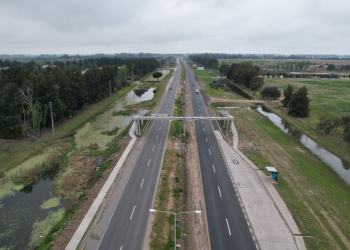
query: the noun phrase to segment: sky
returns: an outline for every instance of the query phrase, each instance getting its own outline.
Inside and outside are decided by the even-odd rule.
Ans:
[[[273,54],[350,54],[350,0],[344,0],[231,0],[104,0],[100,1],[80,0],[62,0],[58,1],[42,0],[0,0],[0,54],[91,54],[100,53],[111,54],[124,52],[129,53],[232,53]]]

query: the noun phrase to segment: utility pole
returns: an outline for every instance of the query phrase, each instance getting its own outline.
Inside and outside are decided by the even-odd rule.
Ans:
[[[51,113],[52,127],[53,135],[54,133],[54,125],[52,113],[52,102],[49,102],[50,106]]]
[[[110,99],[111,97],[111,81],[109,79],[109,83],[110,95]]]
[[[180,132],[180,173],[181,171],[181,156],[182,158],[181,151],[182,142],[181,139],[181,129]],[[180,122],[181,124],[181,121]]]

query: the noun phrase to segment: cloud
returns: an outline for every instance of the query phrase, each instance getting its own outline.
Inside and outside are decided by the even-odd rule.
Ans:
[[[19,0],[17,1],[2,1],[0,11],[0,53],[12,54],[19,53],[31,54],[52,53],[90,54],[95,53],[144,52],[167,53],[200,52],[244,53],[286,53],[350,54],[349,47],[350,35],[347,31],[350,21],[346,16],[350,9],[350,2],[341,0],[330,1],[298,0],[291,1],[271,0],[220,0],[216,1],[202,0],[149,0],[99,1],[81,0],[67,1]]]

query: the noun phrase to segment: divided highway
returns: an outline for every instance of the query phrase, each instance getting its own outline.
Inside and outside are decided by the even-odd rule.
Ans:
[[[242,210],[242,204],[235,191],[231,178],[227,169],[217,141],[210,121],[204,120],[196,120],[195,125],[196,135],[200,164],[207,218],[211,250],[223,250],[232,249],[243,250],[247,249],[252,250],[258,247],[253,237],[251,229]],[[192,72],[188,65],[182,61],[189,78],[189,84],[193,110],[193,116],[197,116],[208,117],[204,103],[200,95],[194,92],[198,88]]]
[[[163,157],[167,139],[170,121],[154,121],[151,127],[145,143],[136,162],[133,170],[105,231],[100,240],[98,249],[105,250],[113,249],[114,250],[132,250],[143,249],[145,245],[150,215],[149,209],[153,206]],[[177,60],[177,69],[171,84],[172,90],[166,90],[166,95],[158,113],[172,115],[176,91],[180,79],[181,69],[181,64]]]

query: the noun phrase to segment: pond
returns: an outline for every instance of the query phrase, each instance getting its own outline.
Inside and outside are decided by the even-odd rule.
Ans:
[[[296,138],[315,155],[329,166],[335,171],[339,174],[339,175],[346,183],[350,184],[350,166],[344,162],[338,157],[327,150],[318,144],[300,131],[296,129],[288,123],[286,122],[274,113],[270,112],[261,106],[257,106],[257,111],[261,114],[267,117],[277,126],[286,133],[295,138]]]
[[[144,101],[151,100],[153,97],[155,88],[149,88],[141,87],[136,89],[129,92],[125,97],[121,98],[114,102],[113,107],[100,114],[93,119],[86,123],[82,128],[78,129],[75,135],[75,139],[78,148],[83,147],[89,146],[91,144],[96,142],[100,149],[104,149],[109,142],[116,136],[114,135],[109,136],[105,134],[100,133],[107,130],[112,130],[116,127],[120,128],[118,132],[120,133],[126,127],[131,123],[132,117],[130,116],[112,116],[113,112],[121,110],[124,106],[129,105],[135,104]]]
[[[27,170],[45,161],[54,149],[45,149],[42,155],[35,156],[13,169],[7,172],[5,177],[0,184],[0,249],[33,249],[41,243],[48,233],[51,228],[62,218],[66,210],[65,206],[70,201],[59,197],[54,193],[52,183],[57,173],[58,169],[54,169],[45,173],[41,179],[27,186],[14,184],[10,178],[17,175],[22,171]],[[96,142],[101,149],[116,136],[100,135],[103,130],[110,130],[116,127],[120,127],[119,133],[132,121],[132,116],[113,116],[113,111],[119,111],[126,105],[134,104],[143,101],[152,100],[155,88],[139,88],[139,90],[131,91],[124,97],[117,100],[112,107],[94,118],[77,131],[75,137],[78,148],[90,145],[92,143]]]

